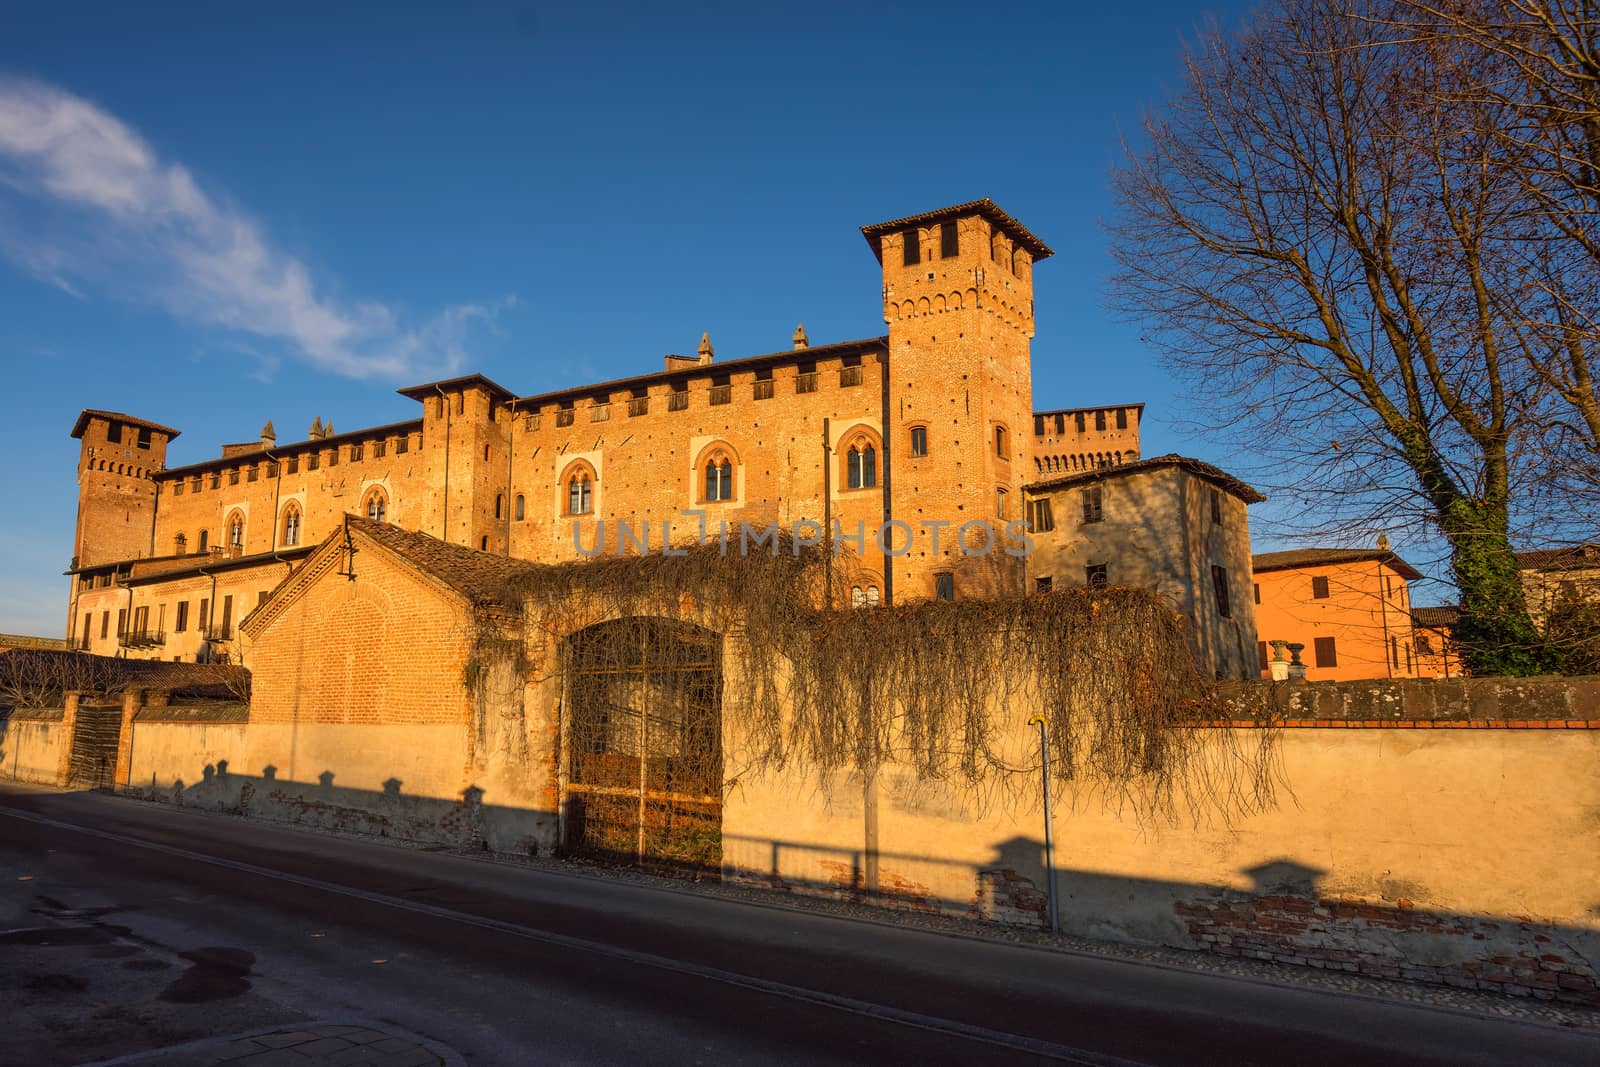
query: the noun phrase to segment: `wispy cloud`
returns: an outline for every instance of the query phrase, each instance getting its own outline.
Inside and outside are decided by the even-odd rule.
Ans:
[[[163,160],[137,132],[92,102],[37,80],[0,79],[0,253],[43,281],[78,297],[98,289],[121,299],[158,304],[176,316],[284,344],[288,354],[335,373],[358,378],[400,378],[453,371],[463,363],[472,331],[488,326],[509,300],[451,306],[409,323],[394,308],[379,302],[340,302],[319,291],[305,263],[275,247],[258,222],[203,190],[182,164]]]

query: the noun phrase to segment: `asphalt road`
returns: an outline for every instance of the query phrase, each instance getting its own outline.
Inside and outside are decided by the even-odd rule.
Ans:
[[[941,934],[291,830],[89,794],[69,794],[0,785],[0,1019],[0,1063],[79,1063],[272,1025],[330,1019],[397,1028],[458,1050],[467,1063],[655,1063],[1048,1061],[1093,1064],[1600,1064],[1600,1034]]]

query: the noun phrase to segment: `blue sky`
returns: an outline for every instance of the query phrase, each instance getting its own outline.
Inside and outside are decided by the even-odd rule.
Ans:
[[[781,9],[714,1],[655,6],[547,5],[11,5],[0,17],[0,339],[11,399],[0,432],[8,513],[0,530],[0,632],[62,633],[75,502],[73,420],[83,406],[124,410],[183,430],[168,458],[175,465],[213,457],[222,441],[252,439],[266,418],[295,440],[318,415],[345,430],[414,416],[395,388],[452,372],[481,372],[522,394],[649,371],[709,330],[721,359],[782,349],[801,320],[815,344],[882,334],[877,266],[857,226],[989,195],[1058,250],[1036,273],[1035,401],[1041,407],[1145,400],[1145,454],[1177,450],[1229,465],[1227,453],[1176,433],[1181,404],[1132,326],[1104,309],[1106,177],[1120,138],[1177,78],[1180,42],[1208,12],[1229,21],[1246,8],[1233,0],[1119,5],[806,5]]]

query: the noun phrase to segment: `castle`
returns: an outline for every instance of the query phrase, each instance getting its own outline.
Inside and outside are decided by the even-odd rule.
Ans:
[[[982,199],[861,229],[881,268],[885,336],[812,347],[802,326],[786,350],[719,363],[708,336],[694,356],[669,355],[658,372],[524,397],[478,374],[399,389],[421,409],[412,420],[344,433],[318,420],[306,440],[280,444],[269,421],[255,441],[223,445],[219,458],[169,469],[166,449],[180,431],[130,414],[83,410],[71,432],[80,442],[78,511],[67,631],[72,646],[102,654],[188,660],[236,657],[237,626],[350,513],[491,554],[553,563],[617,546],[619,524],[654,533],[654,544],[700,529],[812,523],[854,543],[854,566],[841,580],[839,600],[858,606],[1017,592],[1059,582],[1129,581],[1110,560],[1071,561],[1059,579],[997,553],[973,555],[955,533],[974,520],[1061,540],[1078,524],[1057,526],[1044,486],[1087,494],[1075,478],[1137,469],[1142,404],[1035,411],[1029,345],[1035,331],[1033,271],[1053,250],[990,200]],[[1243,563],[1227,560],[1243,591],[1249,567],[1243,504],[1259,498],[1213,469],[1183,468],[1227,498],[1244,545]],[[1203,629],[1193,587],[1207,584],[1203,560],[1148,580],[1188,586],[1191,618]],[[1241,652],[1217,669],[1232,676],[1250,669]],[[1189,527],[1174,514],[1166,525],[1180,541]]]

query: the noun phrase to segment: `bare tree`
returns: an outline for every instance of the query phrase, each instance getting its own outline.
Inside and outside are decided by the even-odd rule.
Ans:
[[[1526,176],[1508,163],[1490,102],[1461,88],[1491,73],[1497,57],[1449,35],[1412,33],[1390,0],[1278,0],[1235,37],[1213,29],[1187,55],[1183,87],[1145,125],[1145,138],[1113,173],[1120,214],[1113,227],[1117,303],[1149,324],[1148,335],[1208,406],[1210,425],[1229,433],[1260,458],[1263,478],[1302,503],[1330,529],[1404,525],[1444,536],[1463,608],[1457,638],[1469,668],[1478,673],[1532,673],[1555,664],[1528,618],[1510,542],[1513,521],[1538,493],[1537,453],[1561,404],[1546,325],[1553,278],[1568,279],[1569,246],[1528,230]]]
[[[0,654],[0,707],[60,707],[67,692],[84,692],[101,693],[115,688],[117,677],[113,661],[108,658],[69,652],[17,649]]]

